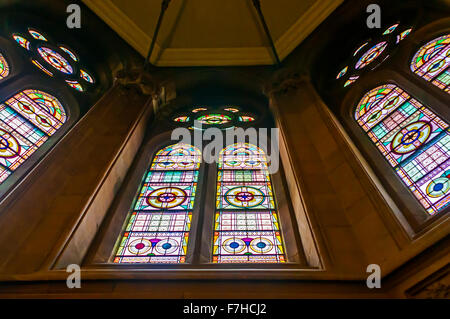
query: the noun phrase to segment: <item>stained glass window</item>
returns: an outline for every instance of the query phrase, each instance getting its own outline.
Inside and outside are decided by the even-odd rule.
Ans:
[[[53,73],[48,70],[37,61],[35,60],[31,60],[32,63],[42,71],[48,75],[51,76],[53,76]]]
[[[245,143],[239,143],[228,146],[221,151],[218,166],[216,205],[213,245],[213,263],[281,263],[286,261],[277,210],[270,177],[268,170],[267,158],[263,150],[253,145]]]
[[[244,122],[251,122],[255,121],[255,118],[251,116],[243,115],[241,116],[239,116],[239,121]]]
[[[82,69],[80,69],[80,75],[82,79],[90,83],[94,83],[93,77],[86,71]]]
[[[209,114],[203,115],[197,118],[198,121],[203,124],[208,125],[217,125],[229,123],[231,121],[231,117],[227,115],[223,114],[219,114],[211,113],[213,114]]]
[[[410,66],[412,71],[421,77],[437,86],[446,92],[450,94],[450,34],[448,34],[437,38],[427,43],[420,48],[414,56]]]
[[[201,111],[205,111],[208,109],[204,107],[198,107],[200,108],[195,108],[191,111],[194,113],[203,112]]]
[[[19,35],[15,34],[14,33],[13,38],[19,45],[28,50],[30,50],[30,42],[25,38]]]
[[[240,110],[238,108],[234,107],[228,107],[223,110],[234,113],[238,113]]]
[[[391,33],[395,31],[395,29],[399,26],[398,22],[397,24],[395,24],[391,26],[384,31],[383,35],[386,35]]]
[[[365,43],[361,45],[361,46],[357,48],[353,54],[353,56],[355,56],[367,45],[368,45],[369,42],[365,42]]]
[[[361,57],[357,62],[355,66],[356,69],[361,69],[363,68],[372,62],[381,55],[384,50],[385,50],[388,44],[388,43],[384,41],[379,43],[374,46],[361,56]]]
[[[355,119],[405,184],[429,214],[434,215],[449,206],[450,198],[450,134],[448,124],[429,109],[396,85],[388,84],[376,88],[364,95],[357,107],[355,113]]]
[[[77,81],[69,80],[65,80],[66,83],[71,87],[77,90],[78,91],[83,92],[84,90],[80,83]]]
[[[55,46],[44,36],[42,32],[32,28],[28,28],[28,35],[23,35],[16,33],[12,35],[13,39],[21,46],[30,51],[30,61],[44,73],[57,79],[61,79],[68,85],[75,90],[79,92],[83,92],[88,89],[91,85],[95,83],[95,79],[81,64],[78,57],[75,52],[64,45]],[[49,42],[49,45],[43,42]],[[55,69],[60,72],[55,72]]]
[[[9,75],[9,66],[6,60],[2,54],[0,54],[0,80],[4,79],[5,78]]]
[[[337,79],[341,78],[343,76],[347,73],[348,69],[348,66],[347,66],[343,68],[339,73],[336,78]]]
[[[67,48],[63,46],[60,46],[59,48],[70,56],[73,61],[77,62],[78,60],[78,59],[75,54],[76,53],[74,53],[70,50]]]
[[[72,74],[73,70],[72,66],[68,63],[68,61],[57,52],[47,47],[39,47],[37,50],[38,52],[45,61],[53,67],[59,71],[65,74]]]
[[[6,101],[0,104],[0,184],[41,146],[44,142],[60,128],[66,120],[65,110],[59,101],[54,97],[47,93],[36,90],[24,90]]]
[[[396,42],[397,44],[405,38],[411,33],[412,29],[408,29],[404,31],[397,35]]]
[[[350,78],[345,82],[344,87],[346,87],[350,85],[356,81],[359,77],[360,76],[350,76],[352,77],[348,77]]]
[[[186,255],[195,197],[201,160],[201,151],[191,145],[179,143],[164,148],[156,154],[146,174],[122,235],[114,259],[114,263],[185,263]]]
[[[29,31],[30,35],[35,39],[43,41],[47,41],[47,38],[38,31],[30,28]]]
[[[190,117],[188,116],[180,116],[178,117],[177,117],[173,120],[176,122],[184,123],[189,121],[190,119]]]

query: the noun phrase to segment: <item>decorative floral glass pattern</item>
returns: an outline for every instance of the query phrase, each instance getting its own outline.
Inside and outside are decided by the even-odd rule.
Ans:
[[[280,263],[285,262],[284,246],[282,238],[270,176],[267,170],[267,161],[264,151],[256,146],[245,143],[239,143],[228,146],[221,151],[218,168],[216,207],[213,244],[213,263]]]
[[[198,171],[201,161],[201,152],[193,146],[180,143],[163,148],[156,154],[149,169],[146,174],[138,196],[129,217],[114,258],[114,263],[185,263],[186,255],[195,196],[198,179]]]
[[[450,199],[450,134],[448,124],[440,118],[432,111],[398,87],[392,84],[388,84],[376,88],[364,95],[357,107],[355,113],[355,119],[368,136],[391,165],[402,180],[430,215],[436,214],[448,207]]]
[[[17,94],[2,104],[0,104],[0,184],[41,146],[66,120],[65,112],[59,101],[54,97],[44,92],[36,90],[26,90]]]
[[[450,34],[447,34],[431,41],[422,46],[417,52],[413,58],[410,67],[412,71],[421,77],[437,86],[446,92],[450,94]]]
[[[6,60],[2,54],[0,54],[0,80],[4,79],[5,78],[9,75],[9,66]]]

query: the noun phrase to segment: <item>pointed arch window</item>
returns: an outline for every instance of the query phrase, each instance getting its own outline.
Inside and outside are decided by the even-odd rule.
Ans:
[[[296,226],[284,187],[282,172],[270,173],[271,155],[259,146],[248,143],[248,138],[238,143],[234,140],[230,143],[226,135],[220,137],[225,146],[219,153],[216,161],[203,160],[202,147],[208,148],[209,142],[204,142],[195,146],[181,142],[161,148],[153,139],[149,140],[145,155],[140,155],[135,170],[116,201],[115,212],[109,216],[113,232],[100,234],[88,262],[95,264],[113,263],[117,266],[131,264],[147,269],[161,269],[163,263],[171,269],[191,269],[206,268],[220,270],[233,268],[233,263],[251,271],[255,264],[264,264],[271,269],[282,269],[286,267],[309,267],[301,247],[299,236],[295,232]],[[204,126],[228,132],[235,127],[247,127],[261,120],[261,114],[242,112],[241,107],[219,106],[197,106],[188,111],[174,113],[168,118],[174,127],[184,127],[192,139],[203,129],[191,119],[208,119]],[[149,164],[148,159],[153,148],[158,149]],[[241,121],[240,116],[250,116],[254,121]],[[170,138],[166,131],[158,140]],[[155,131],[166,129],[162,126]],[[139,186],[138,194],[134,193]],[[183,121],[187,116],[189,120]]]
[[[354,115],[357,122],[404,183],[430,216],[448,209],[450,201],[450,136],[448,123],[442,119],[426,106],[422,104],[396,85],[386,84],[373,89],[364,95],[357,107]]]
[[[426,80],[448,93],[450,93],[450,34],[447,34],[432,40],[424,45],[417,51],[412,60],[410,66],[411,70],[416,74]]]
[[[286,261],[283,242],[279,225],[279,220],[266,156],[262,149],[254,145],[246,143],[237,143],[226,147],[220,152],[218,167],[216,209],[214,227],[213,250],[213,263],[281,263]]]
[[[3,183],[9,176],[53,135],[66,121],[66,113],[64,108],[57,98],[43,91],[37,90],[29,89],[20,92],[9,99],[0,104],[0,183]]]
[[[114,258],[114,263],[185,263],[193,209],[195,201],[201,157],[201,151],[191,145],[179,143],[164,148],[157,152],[146,174],[134,203]]]

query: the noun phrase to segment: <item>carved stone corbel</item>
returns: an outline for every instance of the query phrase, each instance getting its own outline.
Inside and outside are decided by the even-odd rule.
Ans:
[[[144,95],[149,95],[154,99],[152,100],[157,100],[161,93],[161,87],[157,80],[147,72],[141,69],[134,69],[132,70],[120,70],[116,73],[115,78],[115,82],[127,88],[131,88],[135,89],[140,93]]]
[[[306,76],[302,74],[298,71],[290,69],[279,69],[273,76],[271,82],[264,86],[263,92],[266,96],[270,97],[272,95],[284,95],[299,88],[301,84],[306,80]]]

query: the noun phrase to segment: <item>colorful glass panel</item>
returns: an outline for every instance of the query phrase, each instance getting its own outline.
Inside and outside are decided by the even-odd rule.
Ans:
[[[383,33],[383,35],[386,35],[391,33],[395,31],[395,29],[399,26],[398,22],[397,24],[395,24],[386,29]]]
[[[84,90],[80,83],[78,81],[66,80],[64,81],[71,87],[77,90],[78,91],[83,92]]]
[[[347,66],[343,68],[339,73],[336,78],[337,79],[341,78],[343,76],[347,73],[348,67],[349,66]]]
[[[450,76],[450,34],[447,34],[429,42],[420,48],[413,58],[410,66],[412,71],[421,77],[437,86],[446,92],[450,93],[449,87],[450,81],[449,74]]]
[[[366,42],[363,44],[356,50],[355,51],[353,55],[354,56],[355,56],[367,45],[368,45],[369,42]]]
[[[52,134],[62,125],[65,120],[65,114],[64,110],[59,102],[56,98],[46,93],[35,90],[24,90],[8,100],[4,104],[0,104],[0,184],[39,148],[48,138]],[[59,120],[52,115],[48,113],[40,106],[43,102],[39,100],[39,96],[45,96],[47,103],[51,103],[59,108]],[[47,126],[42,124],[44,118],[54,123],[60,123],[56,126],[52,127],[53,130],[46,130]],[[64,113],[64,117],[60,116]]]
[[[208,108],[200,107],[199,108],[195,108],[191,111],[194,113],[197,113],[202,111],[206,111],[207,109]]]
[[[244,122],[251,122],[255,121],[255,118],[251,116],[241,115],[243,116],[239,116],[239,121]]]
[[[43,41],[47,41],[47,38],[46,37],[41,34],[43,33],[41,33],[36,30],[30,28],[29,31],[30,35],[35,39]]]
[[[203,124],[210,125],[217,125],[229,123],[231,121],[231,117],[227,115],[221,114],[207,114],[197,118],[198,121]]]
[[[17,94],[5,102],[5,103],[17,112],[23,117],[41,130],[49,136],[53,135],[62,125],[65,121],[66,117],[64,109],[58,100],[54,97],[44,92],[36,90],[26,90]]]
[[[253,145],[245,143],[238,143],[226,147],[220,154],[218,169],[217,190],[213,245],[213,263],[281,263],[286,261],[276,205],[274,197],[270,175],[267,169],[267,159],[263,150]]]
[[[9,75],[9,66],[6,60],[2,54],[0,54],[0,80],[4,79],[5,78]]]
[[[377,58],[381,55],[386,48],[388,44],[387,42],[380,42],[374,46],[361,56],[361,57],[357,62],[355,66],[356,69],[361,69],[371,63]]]
[[[118,249],[115,253],[114,263],[184,263],[186,259],[187,247],[199,172],[198,171],[201,161],[201,152],[191,145],[179,143],[164,148],[156,154],[149,169],[146,174],[135,203],[122,234]]]
[[[60,46],[59,48],[70,56],[73,61],[77,62],[78,60],[77,56],[72,51],[67,48],[63,46]]]
[[[80,69],[80,74],[81,78],[87,82],[92,84],[93,82],[94,84],[94,80],[92,76],[86,71],[82,69]]]
[[[177,117],[173,120],[176,122],[183,122],[181,123],[187,122],[191,119],[190,118],[189,116],[181,116]]]
[[[355,119],[400,177],[404,183],[414,195],[429,214],[433,215],[448,207],[450,200],[450,134],[448,124],[428,108],[395,85],[387,84],[376,88],[366,93],[357,106],[355,113]]]
[[[71,74],[73,73],[73,69],[72,67],[67,60],[58,53],[55,51],[47,47],[39,47],[37,50],[38,52],[45,61],[50,65],[59,71],[65,74]]]
[[[35,60],[31,60],[32,63],[42,71],[48,75],[51,76],[53,76],[53,73],[49,71],[44,67],[37,61]]]
[[[19,35],[15,34],[14,33],[13,38],[20,46],[21,46],[27,49],[28,50],[30,50],[30,42],[25,38]]]
[[[359,76],[350,76],[348,80],[345,82],[344,87],[346,87],[350,85],[356,81],[358,78],[359,80]]]
[[[228,107],[223,110],[234,113],[238,113],[240,110],[238,108],[232,107]]]
[[[408,29],[402,32],[398,35],[397,34],[397,38],[396,42],[397,44],[405,38],[411,33],[412,29]]]

